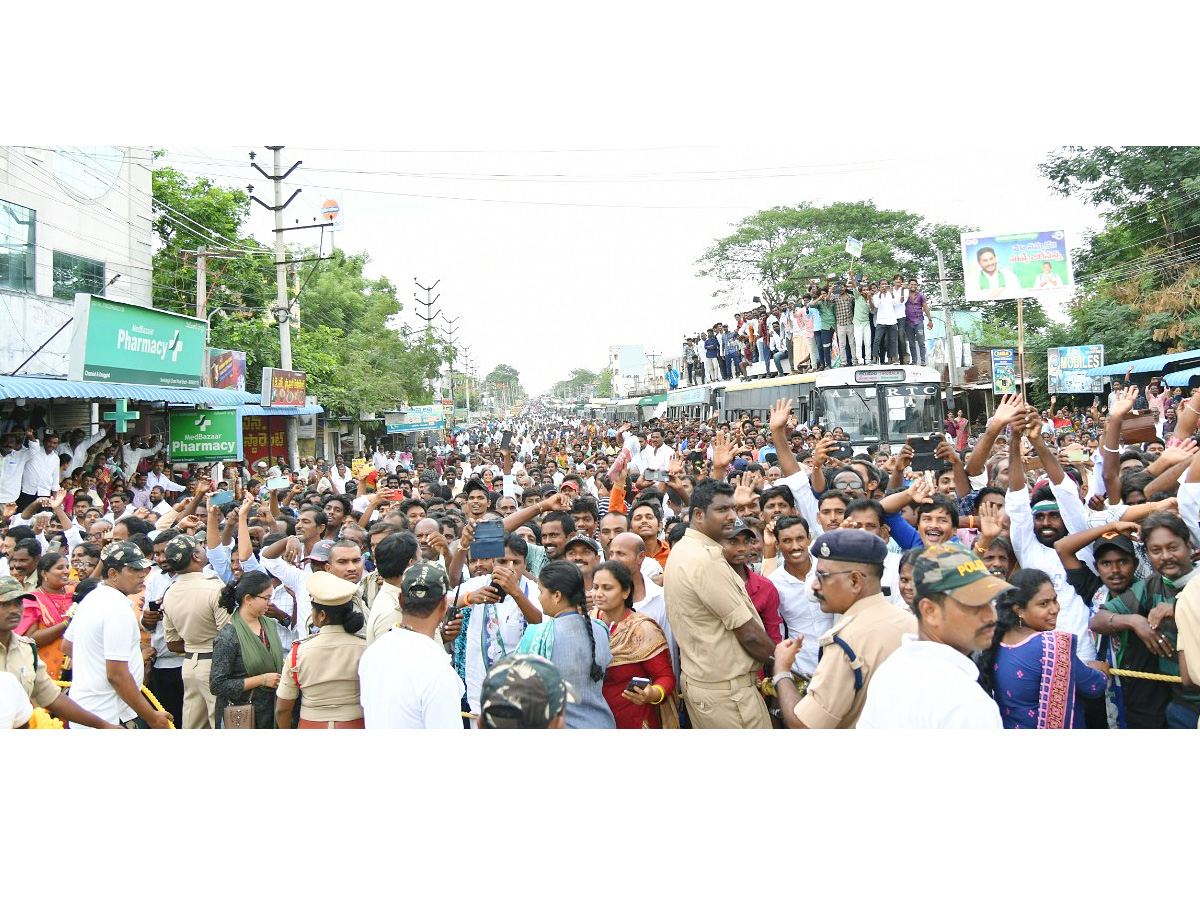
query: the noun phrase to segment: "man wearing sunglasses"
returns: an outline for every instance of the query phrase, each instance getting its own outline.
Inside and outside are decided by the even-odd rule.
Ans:
[[[774,656],[774,681],[784,722],[791,728],[854,728],[863,710],[871,678],[881,664],[900,646],[903,635],[917,632],[917,621],[911,613],[887,602],[882,593],[881,582],[888,550],[885,541],[863,529],[838,529],[825,532],[812,543],[812,554],[815,561],[811,593],[825,613],[841,614],[841,620],[820,638],[818,665],[802,698],[791,669],[804,638],[790,638],[777,645]]]

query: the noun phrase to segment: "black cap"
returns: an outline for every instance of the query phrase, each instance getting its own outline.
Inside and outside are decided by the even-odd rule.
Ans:
[[[812,555],[818,559],[855,563],[883,565],[888,552],[887,544],[877,536],[867,531],[859,529],[836,529],[822,534],[812,545]]]
[[[1132,558],[1137,559],[1136,549],[1132,539],[1127,535],[1116,531],[1107,532],[1095,541],[1093,545],[1093,555],[1097,557],[1106,550],[1116,549]]]

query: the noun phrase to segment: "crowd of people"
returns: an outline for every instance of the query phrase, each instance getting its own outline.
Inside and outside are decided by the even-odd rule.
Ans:
[[[0,469],[5,528],[0,577],[0,724],[110,728],[1052,728],[1196,728],[1200,693],[1187,665],[1200,656],[1200,454],[1196,442],[1200,395],[1171,400],[1154,380],[1149,404],[1138,386],[1115,385],[1104,406],[1037,410],[1018,395],[1006,396],[972,434],[963,418],[950,422],[932,461],[918,461],[910,444],[835,459],[836,433],[796,421],[790,400],[777,402],[767,419],[656,420],[635,426],[556,415],[530,404],[521,418],[486,422],[401,453],[377,449],[352,468],[343,457],[195,470],[169,466],[160,446],[104,431],[57,435],[31,430],[5,435]],[[1128,425],[1155,422],[1148,434]]]
[[[683,339],[682,368],[689,385],[741,379],[765,378],[784,374],[783,362],[787,360],[791,372],[821,371],[830,367],[869,364],[926,364],[926,330],[934,328],[929,304],[916,279],[897,274],[891,279],[872,280],[854,275],[839,281],[828,275],[823,285],[814,280],[800,298],[766,303],[754,296],[751,307],[734,314],[734,323],[716,322],[703,333]]]

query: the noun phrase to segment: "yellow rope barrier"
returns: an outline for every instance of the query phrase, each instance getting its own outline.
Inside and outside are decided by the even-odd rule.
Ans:
[[[152,705],[158,711],[165,711],[160,702],[147,686],[143,685],[140,691],[145,695]],[[68,681],[56,680],[54,683],[58,686],[64,688],[69,688],[72,683]],[[169,720],[169,728],[175,731],[176,727],[173,720]]]
[[[1182,677],[1162,674],[1112,668],[1108,671],[1110,675],[1157,681],[1176,683],[1182,683]]]

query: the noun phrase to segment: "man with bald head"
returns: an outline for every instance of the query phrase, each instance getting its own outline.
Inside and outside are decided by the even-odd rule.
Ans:
[[[440,565],[441,553],[440,547],[445,543],[439,522],[432,518],[426,517],[418,520],[415,525],[413,531],[419,545],[422,559]]]
[[[629,569],[634,583],[633,600],[633,609],[646,615],[655,620],[663,631],[671,651],[673,665],[678,676],[679,668],[678,650],[667,616],[663,588],[643,574],[642,567],[647,558],[646,549],[643,539],[635,533],[625,532],[614,536],[609,544],[607,559],[621,562]]]

